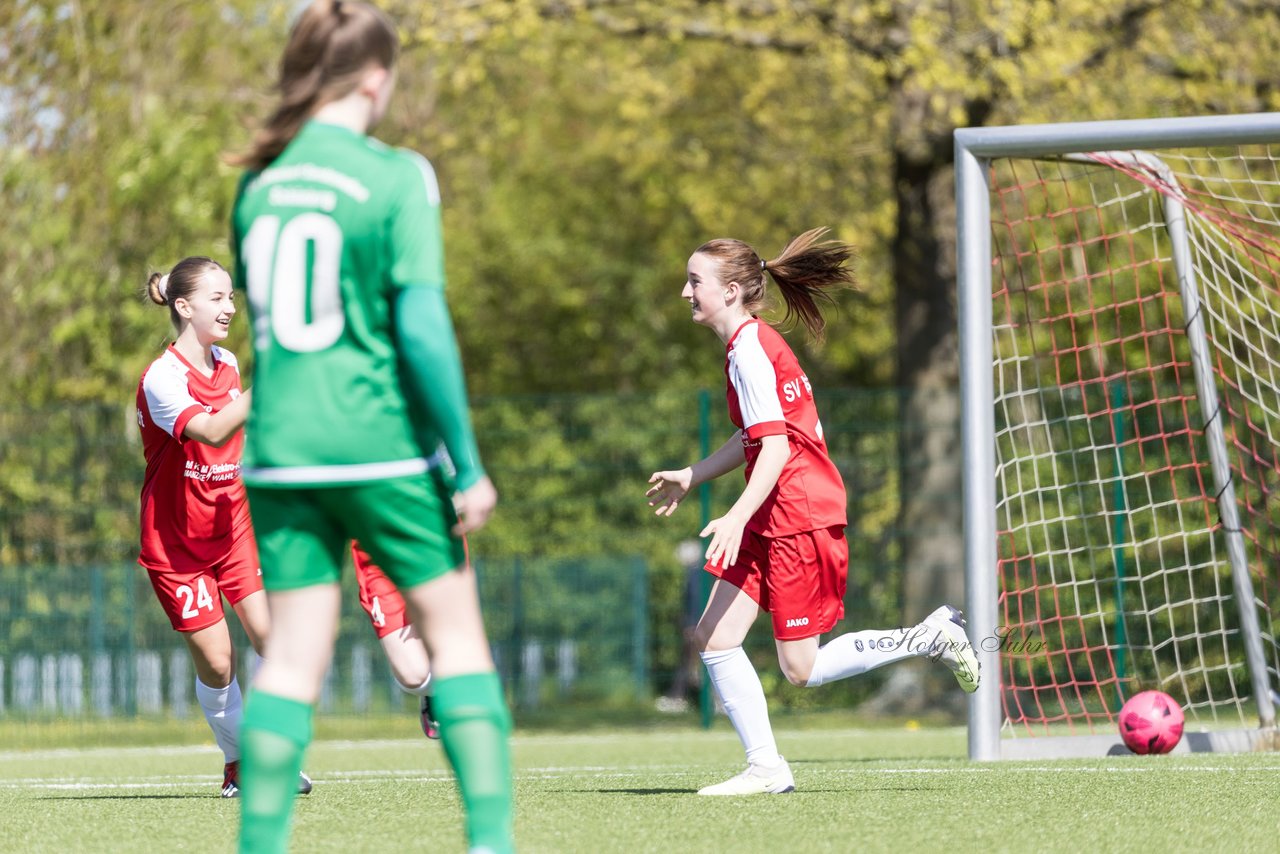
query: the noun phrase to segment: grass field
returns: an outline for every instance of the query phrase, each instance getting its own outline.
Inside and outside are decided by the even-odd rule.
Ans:
[[[792,764],[799,790],[796,794],[738,799],[698,798],[693,790],[739,771],[741,747],[722,721],[711,733],[691,727],[601,729],[580,733],[516,733],[517,839],[522,852],[1181,851],[1274,851],[1280,849],[1280,755],[1145,757],[981,765],[966,761],[963,729],[843,729],[785,720],[778,727],[778,743]],[[121,747],[43,748],[0,751],[0,851],[223,852],[233,851],[239,805],[216,797],[222,757],[211,744]],[[463,851],[458,799],[439,745],[419,738],[338,740],[330,723],[308,753],[307,769],[317,782],[313,795],[298,800],[292,850],[299,852]],[[200,732],[188,722],[183,733]]]

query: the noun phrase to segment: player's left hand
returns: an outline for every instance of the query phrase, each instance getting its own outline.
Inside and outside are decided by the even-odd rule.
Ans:
[[[496,506],[498,495],[490,479],[486,475],[467,489],[453,495],[453,502],[458,521],[452,529],[453,534],[460,537],[478,530],[484,526]]]
[[[713,536],[706,552],[707,563],[713,566],[719,564],[726,570],[737,562],[745,528],[746,521],[730,513],[712,521],[700,532],[700,537]]]

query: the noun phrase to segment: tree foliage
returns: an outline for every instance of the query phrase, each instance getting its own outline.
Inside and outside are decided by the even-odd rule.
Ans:
[[[905,161],[946,174],[952,129],[969,121],[1018,122],[1257,110],[1277,106],[1266,58],[1280,42],[1275,4],[1226,0],[1115,4],[1034,2],[974,3],[703,0],[458,0],[435,4],[388,3],[407,37],[399,94],[380,136],[421,150],[435,161],[444,183],[452,297],[477,392],[592,390],[703,384],[720,357],[706,334],[688,324],[678,297],[687,252],[710,236],[737,235],[769,254],[802,229],[823,223],[860,248],[861,294],[845,300],[826,347],[807,355],[815,373],[829,382],[886,384],[895,381],[895,262]],[[284,3],[154,4],[125,0],[67,4],[20,0],[3,14],[3,166],[7,337],[0,348],[9,401],[114,400],[166,335],[162,314],[135,299],[147,271],[199,251],[226,258],[225,218],[234,175],[218,158],[248,140],[244,123],[263,113],[290,7]],[[950,208],[941,203],[928,227],[946,236]]]
[[[859,248],[859,293],[843,297],[824,346],[790,336],[817,386],[906,386],[908,418],[948,418],[944,396],[956,388],[951,131],[965,125],[1256,111],[1280,107],[1269,62],[1280,47],[1280,16],[1271,0],[1136,0],[1107,4],[1078,0],[449,0],[428,4],[386,0],[407,41],[397,96],[378,136],[420,150],[434,161],[443,185],[449,289],[473,394],[489,396],[532,393],[685,391],[718,384],[723,355],[713,336],[690,323],[680,295],[688,252],[712,236],[742,237],[768,256],[802,230],[823,224]],[[88,417],[49,418],[47,435],[0,439],[0,563],[15,554],[14,530],[64,544],[75,530],[117,544],[131,540],[130,495],[110,454],[82,459],[59,444],[58,429],[82,429],[112,449],[133,433],[128,419],[139,374],[167,340],[166,313],[140,298],[146,275],[192,253],[228,260],[227,219],[236,175],[219,158],[249,141],[246,123],[264,114],[292,3],[233,0],[155,4],[136,0],[15,0],[0,8],[0,186],[5,214],[0,252],[0,410],[30,412],[89,403]],[[901,506],[907,528],[940,520],[930,491],[954,495],[954,446],[917,440],[906,432]],[[513,517],[492,542],[518,544],[549,529],[571,550],[572,525],[544,509]],[[563,433],[549,429],[536,448],[493,450],[501,464],[565,463],[577,449]],[[625,451],[637,471],[687,461],[697,450],[689,435]],[[907,555],[915,573],[958,563],[953,534],[936,555]],[[528,478],[527,489],[553,503],[592,484],[557,485]],[[632,511],[602,501],[581,512],[617,525]],[[76,521],[58,526],[30,523],[43,509]],[[238,323],[229,346],[248,357],[246,324]],[[115,509],[76,516],[95,497]],[[958,508],[940,526],[955,531]],[[494,410],[498,422],[520,413]]]

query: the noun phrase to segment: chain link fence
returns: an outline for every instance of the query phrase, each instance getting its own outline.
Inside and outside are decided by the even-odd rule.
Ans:
[[[731,433],[718,392],[679,393],[495,397],[476,400],[473,413],[487,465],[501,493],[499,511],[472,543],[491,642],[510,699],[518,711],[565,704],[651,709],[660,696],[674,709],[695,698],[700,675],[687,641],[705,592],[695,539],[705,521],[727,510],[743,484],[739,473],[705,487],[670,519],[656,519],[644,501],[650,472],[689,464],[720,445]],[[137,507],[143,464],[132,407],[85,405],[35,411],[0,411],[0,717],[17,720],[196,714],[187,650],[159,608],[143,571],[136,565]],[[897,528],[902,464],[900,392],[827,389],[817,393],[827,441],[848,488],[850,565],[846,626],[897,626],[901,620],[903,531]],[[411,706],[395,685],[351,583],[345,597],[340,640],[321,709],[362,714]],[[748,646],[776,703],[801,708],[846,705],[869,695],[880,684],[875,676],[811,693],[791,688],[776,670],[771,636],[762,622]],[[242,655],[249,649],[242,633],[232,625]],[[930,426],[955,432],[954,423]]]

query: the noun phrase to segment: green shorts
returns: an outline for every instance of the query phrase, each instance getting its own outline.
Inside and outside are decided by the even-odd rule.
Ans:
[[[450,533],[457,520],[451,498],[452,489],[438,468],[424,474],[336,487],[280,488],[247,487],[249,504],[256,535],[264,586],[269,591],[284,591],[340,581],[351,539],[355,541],[401,590],[435,579],[462,565],[466,559],[463,540]]]

